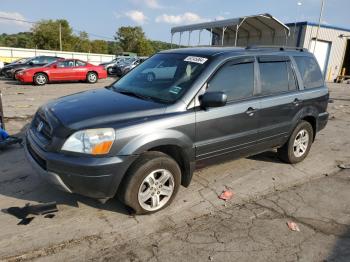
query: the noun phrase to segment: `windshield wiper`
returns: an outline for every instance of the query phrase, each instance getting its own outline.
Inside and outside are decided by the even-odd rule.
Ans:
[[[119,89],[115,91],[129,96],[131,96],[145,100],[151,100],[152,98],[148,96],[143,95],[130,91],[126,90],[122,90]]]
[[[148,100],[159,103],[164,103],[168,104],[170,101],[163,99],[150,96],[144,95],[127,90],[123,89],[117,89],[113,87],[114,90],[119,93],[131,96],[142,99],[143,100]]]

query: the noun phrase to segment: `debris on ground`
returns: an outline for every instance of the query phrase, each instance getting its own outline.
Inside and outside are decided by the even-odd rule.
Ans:
[[[350,169],[350,164],[340,164],[337,166],[341,169]]]
[[[219,198],[226,201],[231,199],[233,198],[234,194],[231,190],[224,190],[219,196]]]
[[[290,221],[289,222],[288,220],[287,225],[290,230],[300,232],[299,226],[294,222]]]
[[[50,214],[58,211],[57,207],[56,202],[51,202],[47,203],[43,203],[35,205],[31,205],[28,203],[23,207],[12,207],[5,209],[1,211],[8,214],[10,214],[21,220],[17,225],[27,225],[35,218],[33,217],[28,217],[28,215],[47,215],[44,217],[49,218],[53,218],[55,214]]]

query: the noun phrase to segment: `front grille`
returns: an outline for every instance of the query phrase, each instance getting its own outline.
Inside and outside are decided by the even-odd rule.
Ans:
[[[47,166],[46,161],[42,158],[34,151],[29,143],[27,143],[27,148],[30,154],[39,166],[45,170],[47,170]]]
[[[39,133],[45,138],[49,141],[52,139],[52,129],[46,119],[43,113],[39,112],[38,112],[35,117],[33,121],[33,126],[36,131],[37,132]],[[40,124],[42,126],[39,128]]]

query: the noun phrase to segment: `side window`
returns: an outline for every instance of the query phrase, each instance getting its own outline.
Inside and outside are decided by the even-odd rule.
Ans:
[[[74,65],[78,67],[81,66],[86,66],[86,63],[82,61],[78,60],[76,60],[75,63],[77,65]]]
[[[302,56],[295,56],[294,58],[297,64],[300,73],[303,80],[304,86],[305,89],[314,88],[323,86],[324,83],[323,78],[321,71],[317,62],[314,58],[310,57]]]
[[[60,61],[57,63],[57,67],[61,68],[74,67],[74,61],[72,60],[67,60],[63,61]]]
[[[237,100],[247,98],[253,96],[254,88],[254,63],[252,62],[242,63],[228,62],[217,71],[213,78],[209,81],[208,86],[208,91],[219,91],[224,92],[227,96],[229,101]]]
[[[264,95],[278,93],[285,92],[289,90],[289,74],[287,65],[288,65],[286,61],[278,61],[274,62],[260,62],[259,64],[261,80],[261,84],[262,94]]]

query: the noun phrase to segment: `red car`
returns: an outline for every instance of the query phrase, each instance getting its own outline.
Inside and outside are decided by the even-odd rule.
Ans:
[[[16,73],[16,79],[24,83],[33,83],[36,85],[44,85],[49,82],[60,81],[76,81],[83,80],[89,83],[95,83],[100,79],[107,78],[107,72],[103,66],[96,66],[80,60],[76,59],[64,59],[45,65],[47,66],[42,67],[26,69]]]

